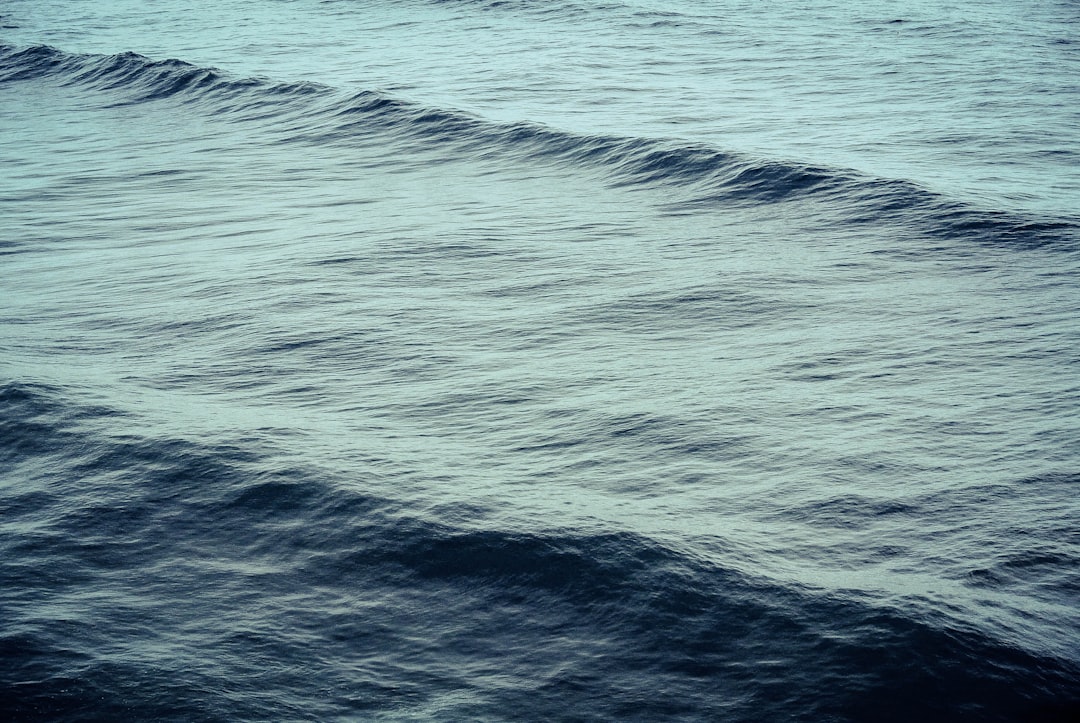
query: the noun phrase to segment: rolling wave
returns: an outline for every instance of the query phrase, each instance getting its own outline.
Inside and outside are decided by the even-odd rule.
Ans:
[[[736,719],[909,719],[926,716],[976,720],[1065,719],[1080,695],[1074,663],[1016,649],[978,631],[842,593],[778,585],[635,532],[615,530],[519,529],[496,524],[474,509],[413,509],[405,500],[369,495],[319,469],[280,466],[256,444],[214,444],[103,432],[118,418],[114,409],[73,405],[60,388],[10,381],[0,389],[0,465],[53,470],[49,477],[3,497],[0,564],[7,589],[1,600],[7,623],[0,634],[2,707],[14,717],[84,719],[125,714],[173,720],[293,714],[323,716],[409,706],[435,717],[495,716],[516,709],[515,719],[539,720],[565,717],[567,701],[576,702],[584,719],[651,719],[689,714]],[[326,692],[311,709],[312,678],[326,680]],[[303,671],[282,661],[305,660]],[[266,700],[267,685],[281,696]]]
[[[1018,248],[1076,248],[1080,238],[1080,221],[1070,217],[1034,217],[1005,209],[979,208],[900,179],[877,178],[854,171],[757,157],[677,140],[576,134],[528,122],[501,124],[455,110],[434,108],[369,89],[351,95],[314,83],[281,83],[263,79],[235,79],[220,71],[175,60],[155,61],[134,53],[102,56],[72,54],[43,45],[22,50],[0,45],[0,83],[49,77],[67,85],[115,94],[119,105],[172,99],[239,122],[260,122],[279,142],[333,145],[363,141],[376,132],[434,150],[445,156],[484,161],[529,159],[534,161],[567,164],[599,175],[613,185],[663,190],[668,214],[689,215],[718,208],[785,203],[799,206],[789,213],[816,214],[814,204],[823,204],[832,222],[890,227],[948,242],[961,242]]]

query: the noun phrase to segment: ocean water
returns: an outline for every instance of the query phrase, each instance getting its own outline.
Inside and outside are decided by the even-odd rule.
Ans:
[[[818,721],[1075,720],[1080,702],[1080,5],[1064,0],[749,3],[744,0],[160,0],[6,0],[0,7],[0,718],[5,720]]]

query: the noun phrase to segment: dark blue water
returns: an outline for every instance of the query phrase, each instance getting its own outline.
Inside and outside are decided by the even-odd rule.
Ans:
[[[216,3],[9,1],[0,11],[0,720],[1002,720],[1073,720],[1080,711],[1080,163],[1080,46],[1075,2],[809,4],[771,8],[745,2],[227,1]]]

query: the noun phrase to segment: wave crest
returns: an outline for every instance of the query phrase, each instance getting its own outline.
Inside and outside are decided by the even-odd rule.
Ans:
[[[43,46],[20,50],[0,45],[0,83],[53,77],[65,84],[109,93],[117,105],[174,99],[239,122],[262,121],[286,143],[343,144],[366,141],[377,132],[454,157],[474,159],[510,159],[569,164],[597,175],[614,185],[652,188],[665,193],[664,209],[675,215],[694,214],[725,206],[763,206],[776,203],[809,201],[828,205],[831,218],[849,226],[887,225],[951,242],[958,241],[1026,248],[1050,246],[1074,248],[1080,245],[1080,223],[1071,218],[1036,218],[1005,210],[979,208],[927,190],[906,180],[875,178],[850,170],[813,166],[792,161],[758,158],[705,145],[661,139],[576,134],[529,122],[498,124],[458,110],[430,107],[370,89],[350,95],[313,83],[278,83],[263,79],[235,79],[213,68],[204,68],[178,60],[153,60],[131,52],[108,56],[78,55]]]

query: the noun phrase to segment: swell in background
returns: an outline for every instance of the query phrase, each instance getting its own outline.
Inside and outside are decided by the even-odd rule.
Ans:
[[[147,5],[129,0],[83,7],[64,0],[12,0],[3,14],[4,38],[17,45],[49,44],[75,52],[114,53],[130,49],[153,57],[178,57],[203,66],[226,67],[239,74],[383,90],[430,105],[463,109],[499,121],[535,121],[578,133],[681,138],[765,156],[904,179],[984,206],[1075,216],[1080,180],[1076,155],[1080,66],[1076,4],[1057,0],[945,4],[921,1],[759,5],[745,1],[505,2],[380,2],[288,0]]]

